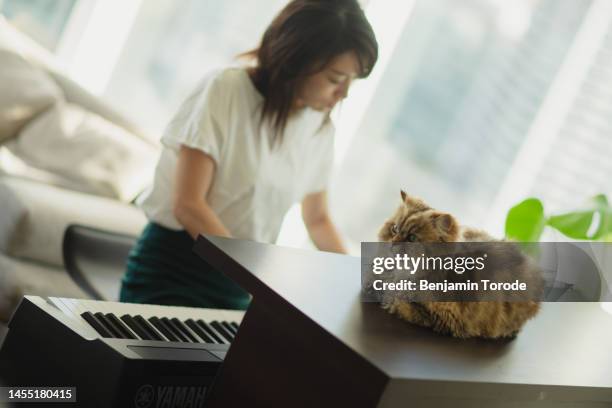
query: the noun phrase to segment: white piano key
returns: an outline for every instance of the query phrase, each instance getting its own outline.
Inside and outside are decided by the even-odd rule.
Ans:
[[[239,325],[244,315],[244,311],[217,309],[196,308],[176,306],[153,305],[91,300],[87,299],[58,298],[53,297],[48,300],[68,317],[78,322],[81,326],[90,327],[88,323],[80,315],[87,311],[93,313],[100,312],[104,314],[111,313],[121,320],[121,316],[128,314],[132,316],[140,315],[146,320],[152,317],[158,317],[177,318],[183,322],[188,319],[196,320],[200,319],[208,323],[214,320],[223,321],[221,320],[234,321]],[[150,324],[149,325],[165,342],[169,340],[157,328]],[[186,326],[190,333],[197,339],[201,338],[187,326]],[[124,323],[128,330],[138,338],[140,338],[131,328]],[[224,339],[221,333],[217,335]]]

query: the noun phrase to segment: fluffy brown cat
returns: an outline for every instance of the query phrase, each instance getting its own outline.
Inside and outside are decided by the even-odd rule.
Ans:
[[[387,296],[383,299],[382,306],[391,313],[411,323],[431,328],[437,332],[460,338],[480,337],[485,338],[514,338],[526,321],[536,315],[539,309],[539,302],[533,301],[510,302],[504,301],[480,301],[416,302],[408,301],[398,296]],[[419,199],[408,196],[403,190],[401,193],[402,203],[392,217],[387,220],[379,232],[379,240],[386,242],[491,242],[497,241],[483,231],[461,226],[452,215],[435,210]],[[526,258],[520,254],[522,260],[512,271],[513,276],[521,276],[530,283],[535,290],[541,290],[543,282],[541,276],[523,262]]]

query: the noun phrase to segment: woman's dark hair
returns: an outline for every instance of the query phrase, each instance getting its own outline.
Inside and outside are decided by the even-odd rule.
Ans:
[[[264,97],[261,121],[269,121],[274,131],[274,140],[282,141],[282,136],[295,99],[295,91],[306,77],[320,71],[335,57],[345,52],[352,51],[356,54],[360,67],[359,78],[367,77],[373,68],[378,57],[378,46],[374,33],[357,0],[293,0],[276,16],[265,32],[258,48],[242,55],[255,58],[257,64],[250,73],[255,86]]]

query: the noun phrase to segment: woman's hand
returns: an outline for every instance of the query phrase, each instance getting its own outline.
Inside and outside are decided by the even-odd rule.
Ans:
[[[332,252],[347,253],[339,234],[329,215],[327,200],[327,195],[326,191],[307,195],[302,202],[302,217],[310,237],[319,250]]]
[[[210,156],[199,150],[182,146],[180,151],[177,165],[174,196],[173,213],[178,221],[195,240],[200,233],[221,236],[230,237],[230,233],[206,201],[206,197],[214,179],[215,169],[215,162]]]

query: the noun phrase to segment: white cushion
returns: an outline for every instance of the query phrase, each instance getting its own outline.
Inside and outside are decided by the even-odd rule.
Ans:
[[[24,57],[38,66],[49,66],[58,67],[55,56],[48,50],[17,28],[2,15],[0,13],[0,49],[8,50]]]
[[[0,49],[0,107],[0,143],[16,135],[19,130],[31,119],[63,98],[61,90],[51,78],[42,70],[32,65],[19,55],[12,52]]]
[[[75,184],[70,184],[63,178],[50,172],[32,167],[26,163],[20,158],[14,155],[7,147],[11,145],[14,141],[12,139],[3,146],[0,146],[0,176],[5,176],[16,177],[64,188],[75,190],[79,187]]]
[[[78,106],[67,103],[59,103],[30,122],[14,140],[6,145],[17,156],[30,165],[55,174],[65,180],[64,186],[79,191],[117,199],[127,202],[132,200],[150,184],[158,154],[157,148],[122,128],[93,113],[87,111]]]
[[[103,117],[152,143],[156,145],[160,136],[146,133],[130,119],[100,98],[87,91],[66,75],[64,67],[60,64],[55,55],[50,52],[11,24],[0,13],[0,48],[11,51],[22,56],[34,66],[40,68],[51,78],[61,91],[65,100],[80,106]]]
[[[2,182],[10,188],[18,199],[25,206],[27,213],[10,238],[7,253],[13,256],[59,266],[63,266],[62,251],[63,234],[69,224],[80,224],[125,234],[138,235],[146,223],[146,218],[141,210],[135,206],[122,203],[118,201],[67,190],[36,182],[10,177],[5,177]]]
[[[27,210],[22,202],[14,193],[11,188],[0,181],[0,202],[2,204],[0,208],[0,252],[6,252],[8,248],[8,244],[16,229],[20,222],[22,222],[27,214]]]

